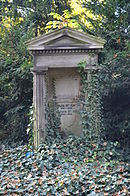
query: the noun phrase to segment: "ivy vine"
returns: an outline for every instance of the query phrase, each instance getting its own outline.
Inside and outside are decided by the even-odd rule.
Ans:
[[[55,78],[53,78],[52,81],[52,100],[48,102],[47,106],[46,104],[46,109],[47,123],[46,128],[47,126],[46,135],[46,140],[49,144],[50,143],[54,142],[54,140],[61,140],[63,133],[62,135],[61,128],[61,122],[60,118],[61,116],[59,111],[59,107],[57,101],[55,85]]]
[[[86,137],[87,140],[92,142],[96,142],[100,141],[102,133],[103,133],[103,125],[102,106],[100,93],[100,89],[98,77],[98,70],[88,70],[87,72],[85,71],[86,61],[83,61],[78,64],[79,72],[81,76],[81,89],[80,98],[81,106],[82,106],[80,111],[82,128],[83,133],[84,137]]]

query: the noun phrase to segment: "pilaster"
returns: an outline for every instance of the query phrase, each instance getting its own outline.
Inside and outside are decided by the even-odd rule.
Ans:
[[[45,140],[46,118],[46,92],[47,94],[46,80],[47,70],[41,70],[43,71],[37,70],[32,70],[34,77],[33,90],[33,94],[34,112],[34,116],[35,114],[34,121],[34,143],[35,147],[36,147],[40,146],[38,145],[44,142]]]

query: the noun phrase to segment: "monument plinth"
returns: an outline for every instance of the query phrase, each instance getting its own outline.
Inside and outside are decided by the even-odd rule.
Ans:
[[[96,66],[98,63],[98,54],[103,47],[104,43],[104,40],[81,32],[66,28],[56,30],[33,39],[31,41],[27,42],[28,48],[32,53],[34,57],[34,66],[32,71],[34,75],[33,92],[33,100],[34,104],[35,114],[34,131],[35,129],[34,140],[35,146],[37,146],[45,141],[46,119],[46,106],[53,98],[53,80],[55,80],[55,88],[56,100],[59,107],[60,116],[61,124],[61,131],[63,131],[67,134],[71,133],[72,134],[80,135],[82,132],[80,124],[80,117],[79,113],[80,105],[79,107],[80,85],[80,75],[77,68],[80,61],[86,61],[86,65],[85,69],[88,71],[96,68]]]

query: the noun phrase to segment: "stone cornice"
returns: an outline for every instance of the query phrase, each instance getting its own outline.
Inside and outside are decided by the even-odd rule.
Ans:
[[[40,74],[41,75],[42,74],[46,74],[47,70],[48,72],[48,67],[35,67],[31,69],[32,74],[33,73]]]
[[[63,37],[64,36],[69,37],[76,40],[80,42],[89,43],[91,45],[96,45],[94,44],[98,45],[98,48],[103,48],[104,43],[105,45],[105,40],[102,39],[86,33],[74,30],[70,28],[64,28],[56,30],[55,30],[40,36],[36,38],[34,38],[26,42],[26,46],[27,44],[29,51],[33,47],[34,49],[42,45],[44,45],[45,47],[46,44],[49,45],[48,43],[49,43],[55,40]]]
[[[57,54],[70,53],[68,54],[73,53],[98,53],[102,50],[98,49],[49,49],[51,50],[47,49],[49,50],[32,50],[33,55],[34,54],[39,54],[37,55],[44,54]]]
[[[48,67],[37,67],[39,66],[36,67],[31,69],[31,72],[36,74],[39,75],[43,75],[47,73],[48,69]],[[86,72],[90,70],[100,70],[101,68],[102,67],[98,67],[95,65],[91,66],[93,65],[86,65],[86,67],[84,69],[85,73]],[[66,66],[66,68],[67,68],[67,67]],[[75,68],[76,68],[76,67],[75,66]],[[78,67],[77,66],[77,68],[78,68]]]

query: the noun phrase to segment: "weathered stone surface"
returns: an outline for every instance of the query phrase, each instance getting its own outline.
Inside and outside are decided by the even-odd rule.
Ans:
[[[34,136],[35,141],[34,142],[36,146],[39,145],[39,144],[44,142],[45,136],[45,132],[43,131],[45,128],[46,121],[45,116],[45,111],[46,95],[46,91],[45,78],[46,72],[44,72],[40,74],[34,74],[34,81],[33,96],[34,94],[33,99],[35,111],[35,124],[34,129],[39,131],[37,132],[36,130],[35,134],[35,138]]]
[[[68,28],[61,28],[63,29],[56,30],[43,35],[33,39],[27,42],[28,48],[30,50],[44,50],[49,48],[52,49],[57,49],[59,45],[60,50],[61,49],[65,49],[65,48],[69,49],[73,48],[74,49],[84,48],[89,49],[89,48],[94,49],[102,49],[105,42],[106,41],[100,38],[82,32],[73,30]],[[60,39],[60,43],[59,41]],[[54,42],[54,46],[53,44]]]
[[[43,56],[41,55],[37,56],[36,65],[38,67],[43,67],[47,66],[49,68],[60,68],[62,64],[62,67],[69,67],[67,68],[77,67],[78,63],[81,61],[86,60],[86,66],[90,65],[88,66],[96,65],[98,61],[98,55],[97,53],[92,56],[90,52],[90,54],[88,53],[84,53],[74,52],[70,53],[72,52],[68,53],[60,53],[52,54],[54,53],[47,54]]]
[[[57,100],[58,106],[59,104],[59,109],[61,116],[61,130],[65,132],[67,134],[69,133],[79,135],[81,134],[80,118],[79,111],[79,107],[80,85],[80,76],[76,68],[61,68],[57,69],[49,69],[49,94],[49,100],[51,100],[53,96],[52,91],[53,93],[53,86],[52,84],[54,79],[55,81],[55,88]]]
[[[61,130],[67,134],[71,133],[72,134],[81,135],[82,133],[80,122],[80,117],[79,113],[80,107],[79,101],[80,91],[80,76],[77,70],[78,62],[86,60],[86,65],[85,70],[97,69],[96,65],[98,62],[98,54],[103,47],[105,42],[100,38],[95,37],[81,32],[66,28],[62,28],[64,29],[56,30],[27,42],[28,48],[32,53],[34,57],[34,66],[33,70],[34,76],[34,92],[33,96],[36,118],[34,123],[35,127],[35,135],[34,133],[35,146],[37,146],[41,143],[44,142],[45,136],[46,122],[45,109],[47,102],[51,101],[53,96],[52,81],[55,80],[55,86],[56,100],[59,106],[59,110],[61,115]],[[48,91],[48,100],[46,100],[46,94]],[[46,82],[45,77],[47,73],[48,79]]]

